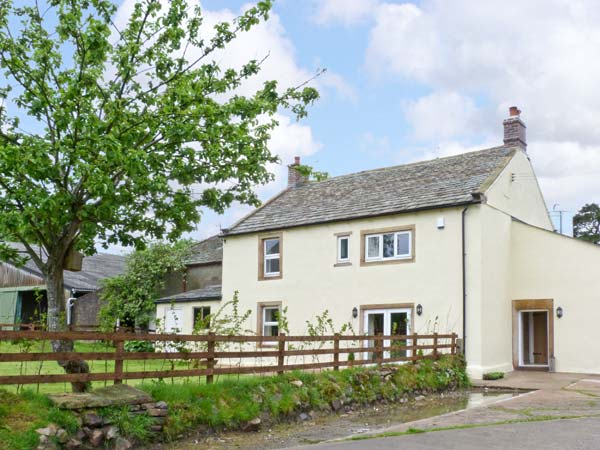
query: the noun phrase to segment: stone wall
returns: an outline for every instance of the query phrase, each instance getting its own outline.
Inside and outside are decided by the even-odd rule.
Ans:
[[[37,430],[40,437],[38,450],[56,450],[63,449],[70,450],[101,449],[130,450],[136,443],[132,436],[123,436],[118,424],[114,423],[103,414],[107,408],[116,407],[127,407],[131,416],[144,414],[151,418],[149,432],[155,433],[159,439],[168,416],[168,405],[163,401],[156,402],[146,393],[127,385],[114,385],[96,390],[90,393],[72,393],[58,394],[49,396],[57,407],[70,411],[74,414],[79,425],[79,429],[75,434],[71,435],[65,430],[53,424]]]

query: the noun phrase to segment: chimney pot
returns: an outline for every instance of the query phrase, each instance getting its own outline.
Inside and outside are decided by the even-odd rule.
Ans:
[[[304,184],[308,181],[308,177],[300,173],[295,167],[300,165],[300,157],[296,156],[294,159],[294,163],[288,166],[288,188],[298,187]]]
[[[527,146],[526,139],[526,127],[520,116],[521,111],[515,106],[511,106],[509,109],[509,117],[503,121],[504,133],[504,145],[511,147],[519,147],[525,151]]]

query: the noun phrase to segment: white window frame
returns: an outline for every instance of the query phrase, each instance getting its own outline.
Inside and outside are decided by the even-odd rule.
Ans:
[[[266,306],[262,306],[262,331],[261,329],[262,336],[269,336],[265,333],[265,329],[268,325],[270,327],[275,326],[279,327],[279,321],[267,321],[266,318],[266,314],[267,310],[274,309],[280,314],[281,312],[281,306],[268,306],[264,305]],[[271,336],[273,335],[268,335]]]
[[[350,236],[348,235],[342,235],[337,237],[337,262],[342,263],[349,262],[350,260]],[[341,245],[343,240],[347,240],[347,256],[346,258],[342,258],[342,254],[341,253],[342,249],[342,245]]]
[[[363,331],[365,336],[369,336],[369,315],[374,314],[383,314],[384,318],[384,330],[383,334],[387,336],[391,335],[391,315],[394,313],[405,313],[407,316],[407,330],[406,334],[407,336],[412,334],[413,321],[412,314],[413,312],[411,308],[392,308],[388,309],[367,309],[363,310]],[[392,343],[392,339],[384,339],[383,342],[382,347],[391,347]],[[390,356],[390,350],[385,350],[383,357],[389,360]],[[412,346],[413,344],[412,339],[407,339],[407,343],[406,346]],[[407,358],[412,356],[412,350],[408,349],[406,354]],[[364,359],[369,359],[369,352],[365,352],[363,356]],[[366,348],[371,346],[368,340],[364,344]]]
[[[413,254],[412,241],[412,230],[401,230],[403,231],[377,233],[365,235],[364,245],[365,249],[364,254],[366,262],[411,259]],[[383,257],[383,235],[394,234],[394,256],[388,257]],[[408,235],[409,250],[408,254],[398,254],[398,236],[403,234]],[[374,257],[369,257],[369,239],[374,237],[378,237],[379,249],[378,255]]]
[[[263,239],[263,271],[264,277],[276,277],[281,275],[281,239],[278,237],[274,237],[272,238],[267,238]],[[267,242],[275,240],[278,241],[279,249],[279,253],[275,254],[267,254]],[[276,272],[268,272],[267,267],[267,260],[279,259],[279,266],[280,270]]]

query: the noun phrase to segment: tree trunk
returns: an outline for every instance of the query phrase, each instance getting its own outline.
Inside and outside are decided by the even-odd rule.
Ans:
[[[47,323],[49,331],[67,331],[66,316],[66,306],[63,276],[63,264],[60,262],[53,262],[49,256],[49,263],[46,278],[48,308]],[[86,361],[82,360],[74,360],[72,361],[58,361],[58,363],[68,374],[77,373],[89,373],[89,367]],[[73,352],[74,348],[74,342],[65,340],[52,341],[52,348],[54,352]],[[71,382],[72,386],[73,392],[86,392],[91,386],[91,382]]]

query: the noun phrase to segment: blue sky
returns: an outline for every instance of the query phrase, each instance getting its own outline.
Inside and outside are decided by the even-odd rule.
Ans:
[[[600,201],[600,95],[594,80],[600,79],[600,32],[597,27],[600,9],[595,1],[527,0],[492,0],[484,2],[469,0],[426,0],[418,2],[387,0],[277,0],[272,14],[270,31],[259,37],[246,36],[248,55],[262,55],[284,42],[288,45],[286,55],[275,52],[272,65],[294,63],[300,78],[324,66],[329,72],[315,83],[323,96],[298,126],[311,134],[303,141],[283,126],[272,147],[287,165],[296,153],[308,164],[334,175],[448,155],[502,144],[502,122],[510,105],[519,105],[528,128],[529,153],[548,205],[576,212],[584,203]],[[223,218],[208,213],[194,236],[204,236],[229,225],[249,209],[235,206]],[[205,0],[202,4],[207,14],[238,13],[248,2]],[[278,178],[271,186],[260,189],[261,197],[266,199],[285,186],[285,167],[275,168]],[[275,69],[268,67],[265,76],[282,75]],[[287,73],[282,79],[294,79]]]
[[[286,165],[298,154],[305,163],[334,175],[454,154],[502,144],[502,121],[511,105],[519,106],[528,128],[528,150],[549,208],[558,203],[559,208],[574,211],[589,202],[600,202],[600,90],[597,86],[600,75],[600,8],[596,0],[425,0],[412,2],[391,0],[276,0],[270,20],[242,36],[217,58],[222,67],[240,65],[249,59],[270,55],[260,76],[241,90],[249,94],[266,79],[279,79],[282,86],[292,86],[311,77],[321,67],[328,71],[314,82],[322,97],[310,110],[308,117],[297,123],[284,111],[278,116],[281,125],[274,131],[270,149],[281,157],[282,165],[271,167],[277,180],[257,190],[264,201],[285,187]],[[251,1],[227,0],[201,0],[207,27],[238,15]],[[222,217],[208,211],[191,237],[199,239],[218,232],[251,210],[236,204]],[[115,23],[125,22],[135,0],[122,0]]]

